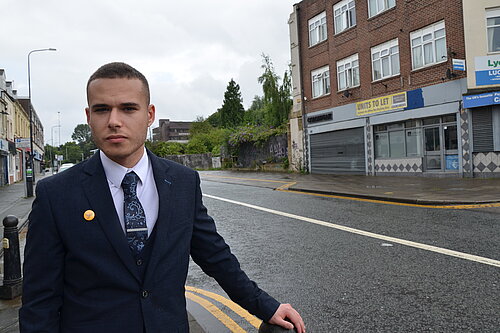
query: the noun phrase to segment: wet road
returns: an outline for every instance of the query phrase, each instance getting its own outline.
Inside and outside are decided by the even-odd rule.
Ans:
[[[280,301],[292,303],[304,318],[309,332],[497,332],[500,325],[500,267],[496,266],[500,257],[500,208],[468,210],[433,209],[362,202],[275,191],[269,188],[237,185],[204,180],[202,185],[205,195],[204,202],[217,223],[218,229],[239,259],[244,270],[264,289]],[[232,332],[197,302],[188,301],[188,308],[207,332]],[[226,296],[214,280],[204,275],[196,265],[191,264],[187,285]],[[222,303],[213,302],[244,331],[257,332],[253,325]],[[252,204],[256,207],[245,207],[238,203]],[[227,202],[219,199],[229,199],[236,202]]]

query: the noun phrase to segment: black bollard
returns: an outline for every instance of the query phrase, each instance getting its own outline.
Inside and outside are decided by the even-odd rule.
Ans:
[[[2,241],[4,253],[4,271],[3,286],[0,287],[0,299],[14,299],[22,294],[22,283],[21,268],[20,253],[18,227],[18,218],[12,215],[9,215],[3,219],[4,231],[4,237]]]
[[[280,326],[274,325],[264,322],[263,321],[261,325],[260,325],[258,333],[296,333],[296,330],[294,329],[291,330],[283,328]]]

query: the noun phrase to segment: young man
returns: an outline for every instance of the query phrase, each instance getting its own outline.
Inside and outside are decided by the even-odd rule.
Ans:
[[[209,275],[215,278],[232,299],[263,320],[288,328],[293,324],[299,333],[305,332],[304,324],[299,314],[289,304],[280,304],[251,281],[240,268],[237,260],[217,231],[202,202],[199,175],[194,171],[151,154],[144,146],[148,127],[154,122],[155,108],[150,102],[149,86],[145,76],[125,63],[112,63],[100,67],[90,78],[87,85],[88,106],[85,111],[94,140],[100,151],[87,161],[83,162],[60,174],[41,180],[36,187],[36,198],[30,215],[24,263],[23,305],[20,311],[20,332],[108,332],[188,332],[184,288],[190,256]]]

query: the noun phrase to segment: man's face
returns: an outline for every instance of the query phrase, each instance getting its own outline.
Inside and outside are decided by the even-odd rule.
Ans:
[[[88,89],[88,106],[86,110],[87,122],[91,129],[93,138],[97,146],[112,160],[126,167],[133,167],[142,156],[148,126],[153,123],[155,115],[155,109],[153,105],[148,105],[142,82],[138,79],[118,78],[114,79],[97,79],[90,82]]]

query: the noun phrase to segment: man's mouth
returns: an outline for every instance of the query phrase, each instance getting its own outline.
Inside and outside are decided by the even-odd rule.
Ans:
[[[125,141],[126,139],[126,137],[121,135],[111,135],[107,137],[106,136],[106,141],[110,142],[111,143],[120,143]]]

